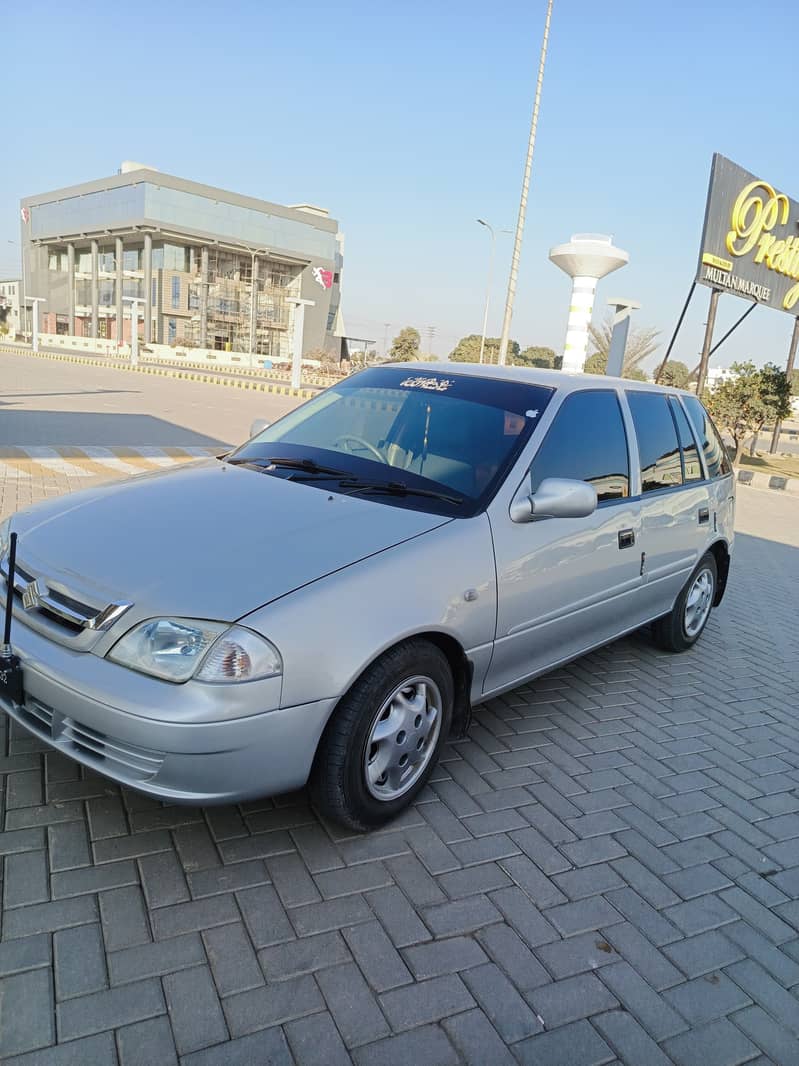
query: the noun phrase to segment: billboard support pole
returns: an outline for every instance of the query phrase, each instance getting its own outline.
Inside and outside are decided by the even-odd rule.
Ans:
[[[675,328],[667,348],[665,356],[654,377],[655,384],[659,383],[660,377],[669,359],[670,355],[696,287],[696,282],[694,279],[691,286]]]
[[[797,351],[799,347],[799,316],[794,319],[794,326],[791,339],[788,358],[786,366],[786,374],[789,379],[794,368]],[[782,425],[781,420],[776,420],[769,452],[771,454],[775,454],[779,444],[779,439]]]
[[[698,376],[696,395],[701,399],[706,380],[711,346],[718,303],[721,293],[721,289],[713,288],[710,295],[709,308]]]

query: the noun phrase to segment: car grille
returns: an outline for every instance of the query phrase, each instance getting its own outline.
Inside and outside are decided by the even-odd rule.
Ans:
[[[15,570],[14,590],[15,598],[22,606],[26,612],[39,614],[74,635],[87,631],[101,632],[107,629],[133,605],[126,602],[115,602],[99,606],[88,603],[64,591],[50,587],[43,578],[34,574],[22,563],[18,561]],[[5,557],[0,565],[0,573],[8,588],[8,561]]]
[[[28,695],[23,706],[15,709],[21,722],[29,729],[65,753],[91,765],[100,771],[133,783],[149,780],[157,774],[165,758],[164,754],[113,738],[53,709],[48,705]]]

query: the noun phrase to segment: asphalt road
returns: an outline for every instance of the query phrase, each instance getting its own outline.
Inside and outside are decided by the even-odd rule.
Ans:
[[[249,427],[255,418],[275,419],[298,405],[296,398],[132,372],[110,367],[78,365],[21,355],[0,354],[0,446],[63,445],[213,446],[238,444],[249,436]]]

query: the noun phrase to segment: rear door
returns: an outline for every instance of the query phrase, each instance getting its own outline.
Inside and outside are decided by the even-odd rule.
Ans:
[[[695,442],[679,403],[666,393],[628,390],[627,397],[638,444],[641,499],[641,549],[644,553],[643,568],[644,580],[643,599],[650,618],[668,612],[702,553],[710,523],[709,496]]]
[[[497,567],[498,593],[497,632],[493,655],[486,680],[486,692],[504,688],[606,641],[635,625],[641,610],[636,595],[642,584],[639,549],[640,503],[630,497],[629,447],[618,393],[612,389],[578,391],[567,395],[556,413],[528,469],[521,467],[530,491],[535,492],[545,478],[568,478],[587,481],[596,487],[599,502],[596,511],[586,518],[542,519],[524,524],[511,521],[507,496],[500,492],[489,509]],[[521,479],[517,470],[510,492],[515,492]]]

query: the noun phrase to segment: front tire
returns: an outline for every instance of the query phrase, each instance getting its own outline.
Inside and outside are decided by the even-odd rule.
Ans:
[[[312,801],[322,813],[350,828],[361,831],[380,827],[409,806],[427,782],[449,733],[454,702],[454,682],[447,658],[435,645],[423,640],[408,640],[387,652],[363,674],[337,707],[325,731],[316,754],[310,782]]]
[[[652,628],[654,640],[663,649],[674,652],[682,652],[693,646],[701,635],[708,621],[716,592],[718,578],[716,561],[712,552],[707,552],[702,558],[677,599],[671,612],[656,621]]]

